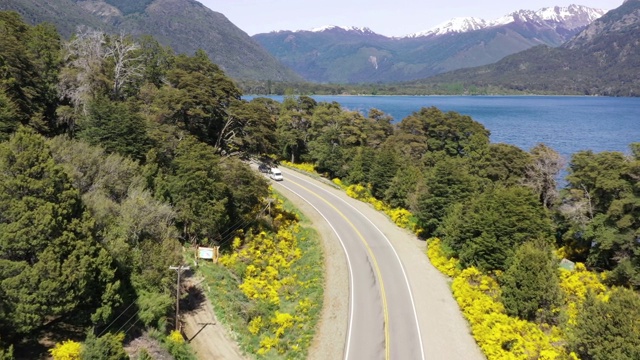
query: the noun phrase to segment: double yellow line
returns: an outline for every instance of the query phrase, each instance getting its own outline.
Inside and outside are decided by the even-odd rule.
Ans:
[[[338,213],[355,231],[367,250],[370,258],[372,259],[375,272],[380,285],[381,296],[382,300],[384,320],[385,350],[385,359],[390,360],[390,345],[389,322],[389,318],[388,309],[384,284],[379,266],[376,258],[371,248],[365,238],[358,230],[356,226],[339,210],[332,204],[320,195],[299,183],[289,180],[286,181],[291,182],[306,190],[324,202]]]

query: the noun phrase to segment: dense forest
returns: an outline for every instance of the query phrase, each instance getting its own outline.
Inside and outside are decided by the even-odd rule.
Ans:
[[[154,328],[166,331],[173,304],[175,272],[168,267],[183,263],[184,245],[223,245],[224,260],[245,295],[264,300],[255,307],[277,311],[286,277],[276,274],[266,291],[249,282],[246,270],[256,271],[254,250],[287,239],[287,248],[297,246],[289,233],[281,228],[293,218],[284,212],[272,218],[263,212],[270,193],[267,182],[242,161],[256,155],[278,161],[313,164],[314,170],[343,185],[359,186],[360,191],[392,207],[409,210],[422,238],[440,237],[444,253],[459,260],[459,269],[476,268],[497,281],[507,315],[537,324],[563,325],[567,332],[557,345],[583,359],[634,359],[640,357],[640,213],[640,144],[630,144],[630,153],[581,151],[568,158],[567,186],[560,189],[555,181],[566,160],[542,143],[528,152],[511,145],[490,143],[488,130],[470,117],[433,108],[419,109],[394,126],[389,116],[375,109],[366,114],[343,110],[338,103],[318,103],[308,96],[287,96],[282,104],[266,98],[242,101],[240,88],[200,51],[192,55],[177,55],[150,37],[113,36],[86,27],[64,42],[51,25],[27,26],[15,12],[0,13],[0,358],[11,358],[14,351],[34,347],[46,329],[63,324],[84,334],[83,359],[113,351],[113,358],[122,358],[122,340],[135,332],[121,332],[118,317],[135,318],[135,329]],[[557,272],[559,257],[583,264],[614,290],[604,299],[588,293],[576,318],[563,304]],[[256,351],[259,357],[287,353],[277,335],[292,327],[294,317],[281,313],[265,325],[255,311],[241,320],[254,336],[270,326],[276,336],[264,336]],[[307,314],[313,302],[302,298],[295,308]],[[518,340],[504,340],[501,347],[508,352]],[[293,250],[284,263],[300,256],[301,250]],[[542,354],[533,352],[515,358],[540,358]]]

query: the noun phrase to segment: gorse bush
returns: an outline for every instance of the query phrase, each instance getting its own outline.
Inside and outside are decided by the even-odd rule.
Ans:
[[[307,173],[316,174],[315,167],[313,164],[309,163],[294,163],[287,161],[282,161],[281,164],[285,165],[285,166],[293,168],[307,172]]]
[[[575,325],[581,305],[585,301],[586,297],[589,292],[596,296],[600,300],[605,302],[608,298],[608,291],[605,285],[601,284],[598,274],[588,271],[583,263],[577,263],[574,270],[570,271],[565,269],[560,268],[560,286],[562,290],[565,310],[567,317],[567,321],[569,325]]]
[[[82,351],[82,344],[78,342],[70,340],[68,340],[61,343],[57,343],[49,352],[54,360],[80,360]]]
[[[432,264],[441,272],[446,275],[450,277],[456,277],[460,272],[459,265],[459,261],[453,257],[448,257],[443,250],[441,240],[438,238],[431,238],[427,240],[427,254]]]

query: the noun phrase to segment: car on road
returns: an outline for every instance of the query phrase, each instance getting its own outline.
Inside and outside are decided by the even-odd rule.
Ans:
[[[266,163],[261,163],[258,168],[260,172],[264,173],[268,173],[269,172],[269,168]]]
[[[282,173],[278,168],[272,167],[274,168],[270,168],[269,173],[269,177],[274,180],[278,181],[282,181],[283,179]]]

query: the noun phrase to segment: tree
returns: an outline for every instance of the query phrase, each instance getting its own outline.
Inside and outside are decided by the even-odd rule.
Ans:
[[[621,193],[629,191],[630,184],[624,179],[624,175],[629,171],[628,163],[624,155],[619,152],[604,152],[596,154],[591,151],[581,151],[573,154],[569,167],[569,172],[567,179],[569,187],[575,189],[582,189],[590,194],[594,214],[606,212],[613,201],[620,197]]]
[[[127,85],[135,82],[137,78],[141,78],[144,73],[144,65],[142,62],[142,57],[139,52],[140,46],[129,37],[125,36],[122,32],[116,36],[109,36],[106,38],[105,53],[105,57],[108,61],[108,66],[112,67],[112,72],[113,82],[111,93],[111,98],[117,100],[121,98],[122,89]]]
[[[51,133],[55,125],[54,110],[57,103],[55,88],[59,63],[58,52],[60,48],[60,39],[52,25],[40,25],[32,27],[24,23],[17,13],[1,11],[0,16],[0,94],[4,93],[0,98],[0,104],[10,102],[11,106],[12,118],[21,124],[30,126],[43,133]],[[0,125],[2,125],[2,115],[0,110]],[[7,130],[0,128],[0,133]],[[9,127],[15,130],[15,125]],[[2,99],[5,95],[8,100]]]
[[[423,183],[423,174],[422,169],[412,164],[406,164],[399,167],[384,195],[384,201],[393,207],[400,207],[406,209],[410,207],[410,196],[415,195],[418,184]]]
[[[526,169],[524,184],[534,190],[539,196],[541,202],[546,208],[550,208],[558,196],[556,178],[559,172],[564,166],[564,160],[557,152],[543,144],[537,144],[531,151],[532,161]]]
[[[479,176],[485,177],[495,183],[498,182],[505,186],[520,185],[524,179],[527,169],[531,167],[532,156],[516,146],[508,144],[499,143],[497,144],[489,144],[487,151],[486,157],[478,163],[473,165],[478,169]]]
[[[276,110],[273,106],[262,100],[253,99],[250,103],[245,101],[239,102],[234,102],[229,109],[229,119],[232,119],[236,126],[225,132],[227,136],[224,140],[232,151],[239,151],[249,154],[273,154],[276,150]]]
[[[578,314],[577,322],[571,333],[568,348],[576,353],[581,359],[590,360],[630,360],[640,358],[640,298],[636,292],[622,288],[616,288],[611,292],[607,301],[599,300],[593,293],[589,292]]]
[[[252,221],[264,207],[263,200],[269,196],[268,183],[264,177],[258,175],[253,171],[244,163],[235,158],[223,158],[219,163],[221,174],[221,180],[228,188],[228,203],[227,209],[230,219],[236,219],[236,227],[241,228],[253,222]],[[244,226],[237,226],[244,223]]]
[[[42,23],[35,26],[30,29],[30,40],[27,44],[28,50],[32,59],[33,65],[38,76],[35,83],[37,91],[33,98],[34,105],[39,105],[32,108],[33,112],[30,119],[30,125],[43,135],[55,135],[61,132],[60,124],[56,115],[56,110],[59,105],[59,95],[57,89],[60,71],[62,66],[61,50],[62,48],[62,41],[54,25],[46,23]]]
[[[640,287],[640,250],[640,244],[637,240],[640,233],[640,190],[637,186],[640,175],[640,163],[635,156],[629,158],[618,152],[604,152],[596,154],[589,151],[574,153],[569,168],[568,184],[569,191],[564,203],[583,198],[583,219],[583,223],[572,223],[565,230],[564,238],[567,245],[574,246],[575,252],[582,253],[588,251],[585,257],[588,265],[594,268],[606,270],[614,270],[607,280],[611,284],[637,288]],[[633,153],[638,147],[631,146]]]
[[[291,162],[296,163],[307,151],[308,131],[311,126],[311,117],[317,104],[311,97],[303,96],[296,98],[286,96],[282,103],[278,120],[276,133],[279,144],[280,151],[282,158],[289,158]]]
[[[509,266],[500,280],[502,293],[502,301],[509,315],[519,317],[528,321],[536,321],[551,324],[555,323],[558,314],[553,312],[561,306],[561,291],[559,286],[558,265],[553,253],[553,249],[547,240],[535,239],[519,246],[514,255]]]
[[[219,164],[219,157],[215,155],[213,148],[190,137],[186,137],[180,143],[176,151],[176,156],[173,162],[171,172],[159,190],[174,206],[177,212],[177,219],[182,228],[184,239],[195,244],[200,240],[208,239],[213,240],[218,239],[230,220],[228,210],[228,198],[229,190],[223,181],[222,174]]]
[[[182,54],[173,58],[174,66],[167,71],[166,80],[169,84],[162,87],[155,101],[156,106],[162,110],[160,121],[164,123],[174,124],[187,131],[201,141],[215,147],[217,153],[230,151],[226,141],[228,132],[234,130],[236,126],[229,126],[229,122],[234,120],[229,118],[228,110],[232,103],[240,99],[240,91],[232,80],[228,78],[218,66],[212,63],[204,51],[198,49],[192,58]]]
[[[77,117],[88,114],[88,105],[95,96],[106,95],[110,87],[108,78],[104,73],[104,63],[107,56],[105,46],[105,33],[84,27],[81,27],[72,39],[64,45],[64,66],[60,74],[60,81],[58,85],[58,91],[72,109],[68,111],[64,108],[57,110],[66,114],[67,126],[73,134]]]
[[[426,173],[423,184],[419,184],[414,195],[415,199],[411,209],[418,219],[422,228],[430,235],[434,234],[445,216],[449,207],[458,202],[463,202],[480,189],[480,180],[470,174],[468,162],[464,159],[446,157],[438,163]]]
[[[12,316],[1,319],[0,327],[3,334],[27,333],[46,321],[76,313],[78,319],[87,319],[91,314],[93,322],[105,321],[111,316],[111,308],[120,304],[119,281],[116,277],[111,256],[96,242],[93,221],[83,207],[78,192],[72,186],[62,167],[56,165],[43,138],[22,127],[9,141],[0,145],[0,287],[3,294],[0,307]]]
[[[10,134],[16,131],[20,123],[17,112],[18,110],[16,105],[12,101],[5,93],[1,87],[0,90],[0,142],[8,139]]]
[[[78,137],[86,141],[91,145],[103,147],[108,153],[114,152],[124,156],[128,156],[137,160],[143,160],[146,153],[150,147],[150,140],[146,132],[146,127],[141,117],[139,116],[125,104],[114,102],[104,97],[98,97],[90,102],[89,109],[86,120],[81,123]]]
[[[382,199],[387,189],[391,186],[391,182],[397,171],[399,166],[398,161],[398,157],[395,150],[386,144],[379,150],[375,152],[375,156],[368,175],[369,175],[367,180],[371,187],[372,194],[378,199]]]
[[[354,149],[349,157],[347,174],[345,178],[346,182],[350,184],[366,184],[371,175],[369,175],[375,156],[375,150],[369,147],[359,147]]]
[[[535,196],[530,189],[520,186],[506,188],[502,186],[491,186],[478,195],[468,199],[457,212],[449,212],[443,222],[446,226],[442,227],[439,232],[447,246],[453,250],[459,257],[463,266],[475,266],[483,270],[506,270],[518,246],[528,241],[538,239],[550,239],[554,228],[546,211],[538,202]]]

